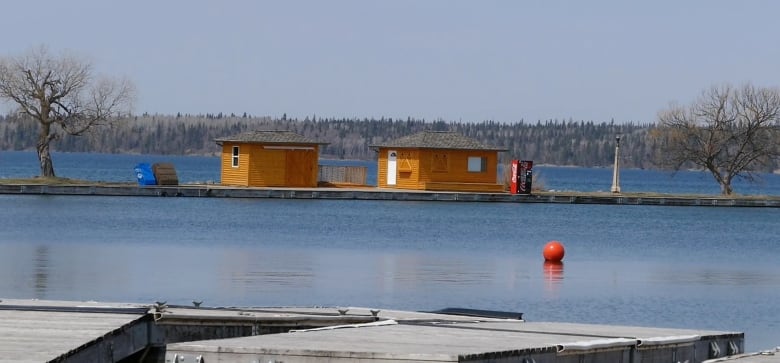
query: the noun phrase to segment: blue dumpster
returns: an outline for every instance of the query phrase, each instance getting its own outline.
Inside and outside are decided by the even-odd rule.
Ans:
[[[153,170],[151,165],[147,163],[141,163],[136,165],[134,169],[139,186],[150,185],[156,185],[157,183]]]

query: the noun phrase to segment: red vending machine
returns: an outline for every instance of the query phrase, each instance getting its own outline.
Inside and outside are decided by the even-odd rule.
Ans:
[[[513,159],[511,167],[511,194],[530,194],[532,187],[532,173],[533,161],[523,160],[524,161],[514,160]]]

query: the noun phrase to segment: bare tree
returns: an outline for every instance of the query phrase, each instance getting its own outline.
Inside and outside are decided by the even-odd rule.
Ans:
[[[134,98],[134,86],[128,80],[94,76],[90,63],[68,54],[53,56],[44,45],[20,55],[0,58],[0,97],[16,104],[21,114],[31,117],[39,123],[39,131],[36,147],[41,169],[41,177],[56,177],[50,153],[50,144],[59,137],[61,132],[77,136],[94,131],[96,127],[108,125],[129,114]]]
[[[746,84],[738,89],[728,85],[712,87],[704,92],[697,100],[687,107],[673,106],[659,113],[659,125],[651,134],[659,144],[661,152],[656,160],[660,165],[673,168],[677,170],[685,166],[693,166],[703,168],[709,171],[720,185],[722,194],[729,195],[733,194],[732,181],[739,177],[752,182],[756,180],[755,172],[765,170],[772,160],[780,156],[778,145],[780,133],[780,92],[775,88],[761,88]]]

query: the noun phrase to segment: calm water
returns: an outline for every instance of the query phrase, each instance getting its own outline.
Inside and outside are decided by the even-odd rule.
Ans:
[[[780,295],[780,209],[476,203],[431,203],[376,201],[278,200],[0,195],[0,298],[23,298],[149,302],[160,300],[181,304],[203,299],[206,305],[307,306],[366,306],[397,309],[426,310],[452,306],[525,312],[527,320],[602,323],[745,331],[748,351],[780,346],[780,317],[777,312]],[[214,158],[159,158],[174,162],[182,180],[215,180],[203,166],[219,168]],[[542,245],[553,238],[564,243],[568,251],[563,266],[545,265],[541,257]],[[156,162],[150,156],[104,156],[123,174],[139,161]],[[603,170],[557,168],[576,175],[584,183],[600,184],[587,178]],[[543,169],[546,184],[576,185],[575,180],[558,180],[553,171]],[[60,175],[68,175],[64,155],[78,159],[79,154],[62,154],[55,162]],[[9,173],[8,154],[3,152],[1,174]],[[88,170],[101,169],[95,161]]]

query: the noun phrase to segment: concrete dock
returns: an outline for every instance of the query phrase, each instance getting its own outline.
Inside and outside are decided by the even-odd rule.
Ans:
[[[413,362],[696,362],[743,354],[744,333],[736,332],[540,322],[528,322],[520,319],[521,314],[482,314],[449,309],[448,314],[347,307],[289,307],[247,308],[184,306],[170,306],[161,301],[149,305],[131,304],[3,299],[0,303],[0,362],[177,362]]]
[[[212,184],[169,186],[105,185],[101,184],[88,185],[12,184],[0,184],[0,194],[45,195],[139,196],[152,197],[201,197],[224,198],[266,198],[289,199],[424,201],[461,202],[547,203],[572,204],[652,205],[681,206],[742,207],[780,207],[780,197],[772,196],[736,196],[732,197],[716,196],[679,196],[650,193],[588,193],[566,192],[540,192],[532,194],[482,193],[432,191],[421,191],[367,187],[335,188],[331,187],[311,188],[268,188],[228,187]]]

